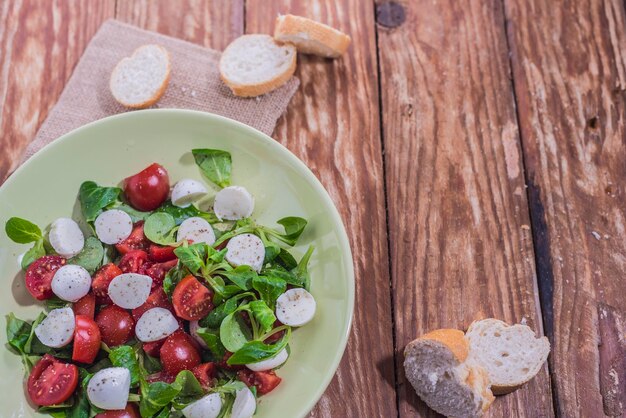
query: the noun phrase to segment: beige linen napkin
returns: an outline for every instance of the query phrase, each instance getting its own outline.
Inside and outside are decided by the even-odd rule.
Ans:
[[[52,109],[31,144],[27,148],[23,159],[28,158],[40,149],[60,136],[87,123],[112,115],[128,111],[113,99],[108,86],[111,71],[122,58],[130,56],[135,49],[144,44],[155,43],[163,46],[169,51],[172,67],[170,83],[163,97],[154,107],[192,109],[214,113],[240,121],[271,135],[277,120],[285,110],[300,81],[294,77],[281,88],[260,97],[247,99],[235,97],[219,78],[219,66],[220,52],[184,41],[144,30],[115,20],[108,20],[101,27],[90,42],[62,93],[58,102]]]

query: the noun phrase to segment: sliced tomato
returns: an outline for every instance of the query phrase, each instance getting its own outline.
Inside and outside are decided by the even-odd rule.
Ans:
[[[254,372],[248,369],[242,369],[237,374],[238,378],[249,387],[256,386],[258,395],[264,395],[272,391],[278,386],[282,379],[276,375],[274,371],[270,371]]]
[[[152,264],[148,267],[142,270],[141,273],[149,276],[153,279],[152,288],[162,287],[163,282],[166,274],[170,270],[177,265],[178,260],[171,260],[166,262],[160,263],[156,263]]]
[[[73,303],[73,309],[75,315],[82,315],[93,319],[95,315],[96,300],[95,296],[91,293],[89,293],[77,301]]]
[[[173,307],[164,291],[162,287],[159,287],[152,291],[145,303],[137,308],[132,310],[132,315],[136,322],[147,310],[157,307],[164,308],[169,310],[174,313]]]
[[[102,342],[111,347],[120,345],[126,343],[133,337],[135,322],[130,314],[126,310],[114,305],[110,305],[101,310],[96,317],[95,321],[100,329]]]
[[[116,244],[116,248],[119,253],[123,255],[133,250],[146,250],[150,245],[144,234],[144,229],[143,220],[134,225],[133,229],[130,236],[125,240],[120,243]]]
[[[193,343],[193,339],[189,335],[182,331],[177,331],[167,338],[160,350],[160,357],[164,372],[175,377],[181,370],[191,370],[195,367],[200,364],[201,360],[200,354]]]
[[[189,275],[181,280],[177,285],[173,293],[172,299],[175,311],[178,316],[186,320],[200,320],[210,312],[213,308],[212,298],[214,294],[209,289],[201,284],[193,275]]]
[[[170,191],[169,178],[167,171],[159,164],[153,163],[142,171],[124,180],[124,193],[129,203],[135,208],[141,211],[150,211],[159,207],[166,199]]]
[[[144,264],[148,263],[148,256],[146,252],[142,250],[132,250],[123,255],[119,262],[118,266],[122,271],[124,273],[139,273],[143,274],[145,270]]]
[[[213,380],[216,376],[217,371],[217,367],[215,363],[209,362],[207,363],[203,363],[193,368],[192,372],[199,382],[203,388],[208,389],[211,385]]]
[[[37,405],[42,406],[48,406],[62,403],[71,397],[78,384],[79,374],[77,366],[67,363],[61,362],[49,354],[45,354],[39,362],[35,365],[28,378],[27,387],[27,391],[31,400]]]
[[[74,339],[72,360],[83,363],[92,363],[96,357],[99,351],[101,342],[101,333],[98,326],[94,320],[87,316],[77,315],[76,318],[76,325],[74,335]]]
[[[152,357],[160,357],[160,350],[164,343],[166,339],[166,338],[157,341],[144,343],[143,343],[142,347],[145,353]]]
[[[151,244],[149,248],[149,256],[152,261],[157,262],[164,262],[177,259],[177,258],[174,252],[174,247],[169,246],[165,246],[165,247],[153,244]]]
[[[223,369],[231,371],[236,371],[245,368],[245,366],[243,365],[229,365],[227,362],[229,358],[234,354],[230,351],[226,351],[222,359],[217,364],[217,366]]]
[[[286,331],[282,330],[272,335],[266,339],[264,341],[265,344],[273,344],[279,341],[284,335]],[[273,325],[273,329],[283,325],[283,323],[278,320],[277,319]]]
[[[25,277],[26,288],[33,297],[38,300],[43,300],[51,298],[54,295],[52,291],[51,284],[55,272],[62,266],[66,264],[66,260],[62,257],[58,256],[49,255],[47,256],[43,256],[31,263],[26,272]]]
[[[142,418],[138,411],[136,405],[129,402],[124,410],[111,410],[99,413],[94,418]]]
[[[108,289],[109,285],[114,278],[122,273],[122,270],[113,263],[109,263],[100,268],[95,274],[92,281],[92,290],[99,304],[110,304],[112,303],[108,295]]]

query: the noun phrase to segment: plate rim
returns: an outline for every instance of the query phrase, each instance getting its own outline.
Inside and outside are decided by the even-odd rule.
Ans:
[[[141,114],[155,114],[159,113],[184,115],[208,119],[229,125],[236,129],[242,130],[271,147],[277,147],[286,157],[293,164],[306,176],[314,188],[331,209],[331,216],[341,227],[338,233],[343,253],[347,255],[348,259],[346,264],[348,285],[348,320],[338,348],[334,354],[331,364],[332,372],[322,380],[320,385],[303,411],[302,417],[306,416],[315,407],[337,373],[341,361],[344,355],[353,325],[356,285],[353,256],[348,235],[342,217],[329,194],[320,181],[307,165],[294,154],[285,146],[270,136],[255,128],[233,119],[220,115],[208,112],[186,109],[144,109],[142,110],[129,111],[109,116],[87,123],[64,134],[47,144],[25,161],[11,173],[0,187],[0,191],[13,182],[25,168],[37,163],[51,149],[83,131],[92,129],[101,125],[105,125],[113,120],[133,118]]]

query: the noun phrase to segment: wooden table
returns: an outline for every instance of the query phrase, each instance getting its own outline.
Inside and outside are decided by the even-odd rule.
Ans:
[[[495,401],[489,416],[550,417],[626,416],[625,316],[626,298],[626,14],[623,0],[404,0],[397,3],[350,0],[249,0],[215,1],[127,0],[81,1],[1,0],[0,9],[0,180],[16,166],[20,155],[56,101],[88,41],[105,19],[113,18],[221,50],[241,33],[272,32],[275,15],[289,12],[315,18],[352,34],[353,43],[347,55],[337,61],[301,56],[297,74],[302,84],[273,135],[310,166],[333,197],[350,235],[357,278],[357,300],[352,334],[337,376],[310,416],[319,417],[393,417],[434,416],[417,398],[402,373],[403,347],[419,334],[440,327],[466,328],[473,319],[491,315],[514,323],[525,319],[532,328],[549,336],[553,348],[549,363],[525,388]]]

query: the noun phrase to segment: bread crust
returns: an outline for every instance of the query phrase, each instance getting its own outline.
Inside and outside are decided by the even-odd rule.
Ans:
[[[224,56],[224,54],[220,60],[220,77],[225,84],[230,88],[234,95],[241,97],[254,97],[271,92],[284,84],[292,77],[295,72],[297,63],[297,54],[294,53],[292,59],[288,68],[283,72],[271,79],[260,83],[250,84],[243,84],[234,82],[228,79],[221,69],[221,61]],[[245,36],[252,36],[250,35],[242,35]]]
[[[299,52],[327,57],[336,58],[344,54],[351,42],[350,36],[340,31],[322,23],[304,17],[287,14],[289,15],[279,15],[276,20],[275,25],[274,37],[277,41],[293,43]],[[316,41],[320,45],[315,45]]]
[[[115,100],[119,103],[128,108],[135,109],[143,109],[151,106],[160,100],[168,87],[171,75],[171,65],[170,54],[162,45],[152,44],[154,46],[158,47],[165,53],[167,60],[166,74],[161,85],[154,95],[144,102],[131,104],[132,103],[126,103],[114,95],[112,84],[114,75],[119,69],[122,63],[127,59],[132,59],[135,54],[142,48],[143,48],[149,45],[143,45],[134,50],[130,57],[126,57],[119,61],[114,68],[111,74],[109,86],[111,92]]]
[[[469,343],[465,337],[463,331],[456,329],[437,329],[422,336],[417,339],[427,339],[440,342],[449,348],[459,362],[462,363],[467,359],[469,352]]]

